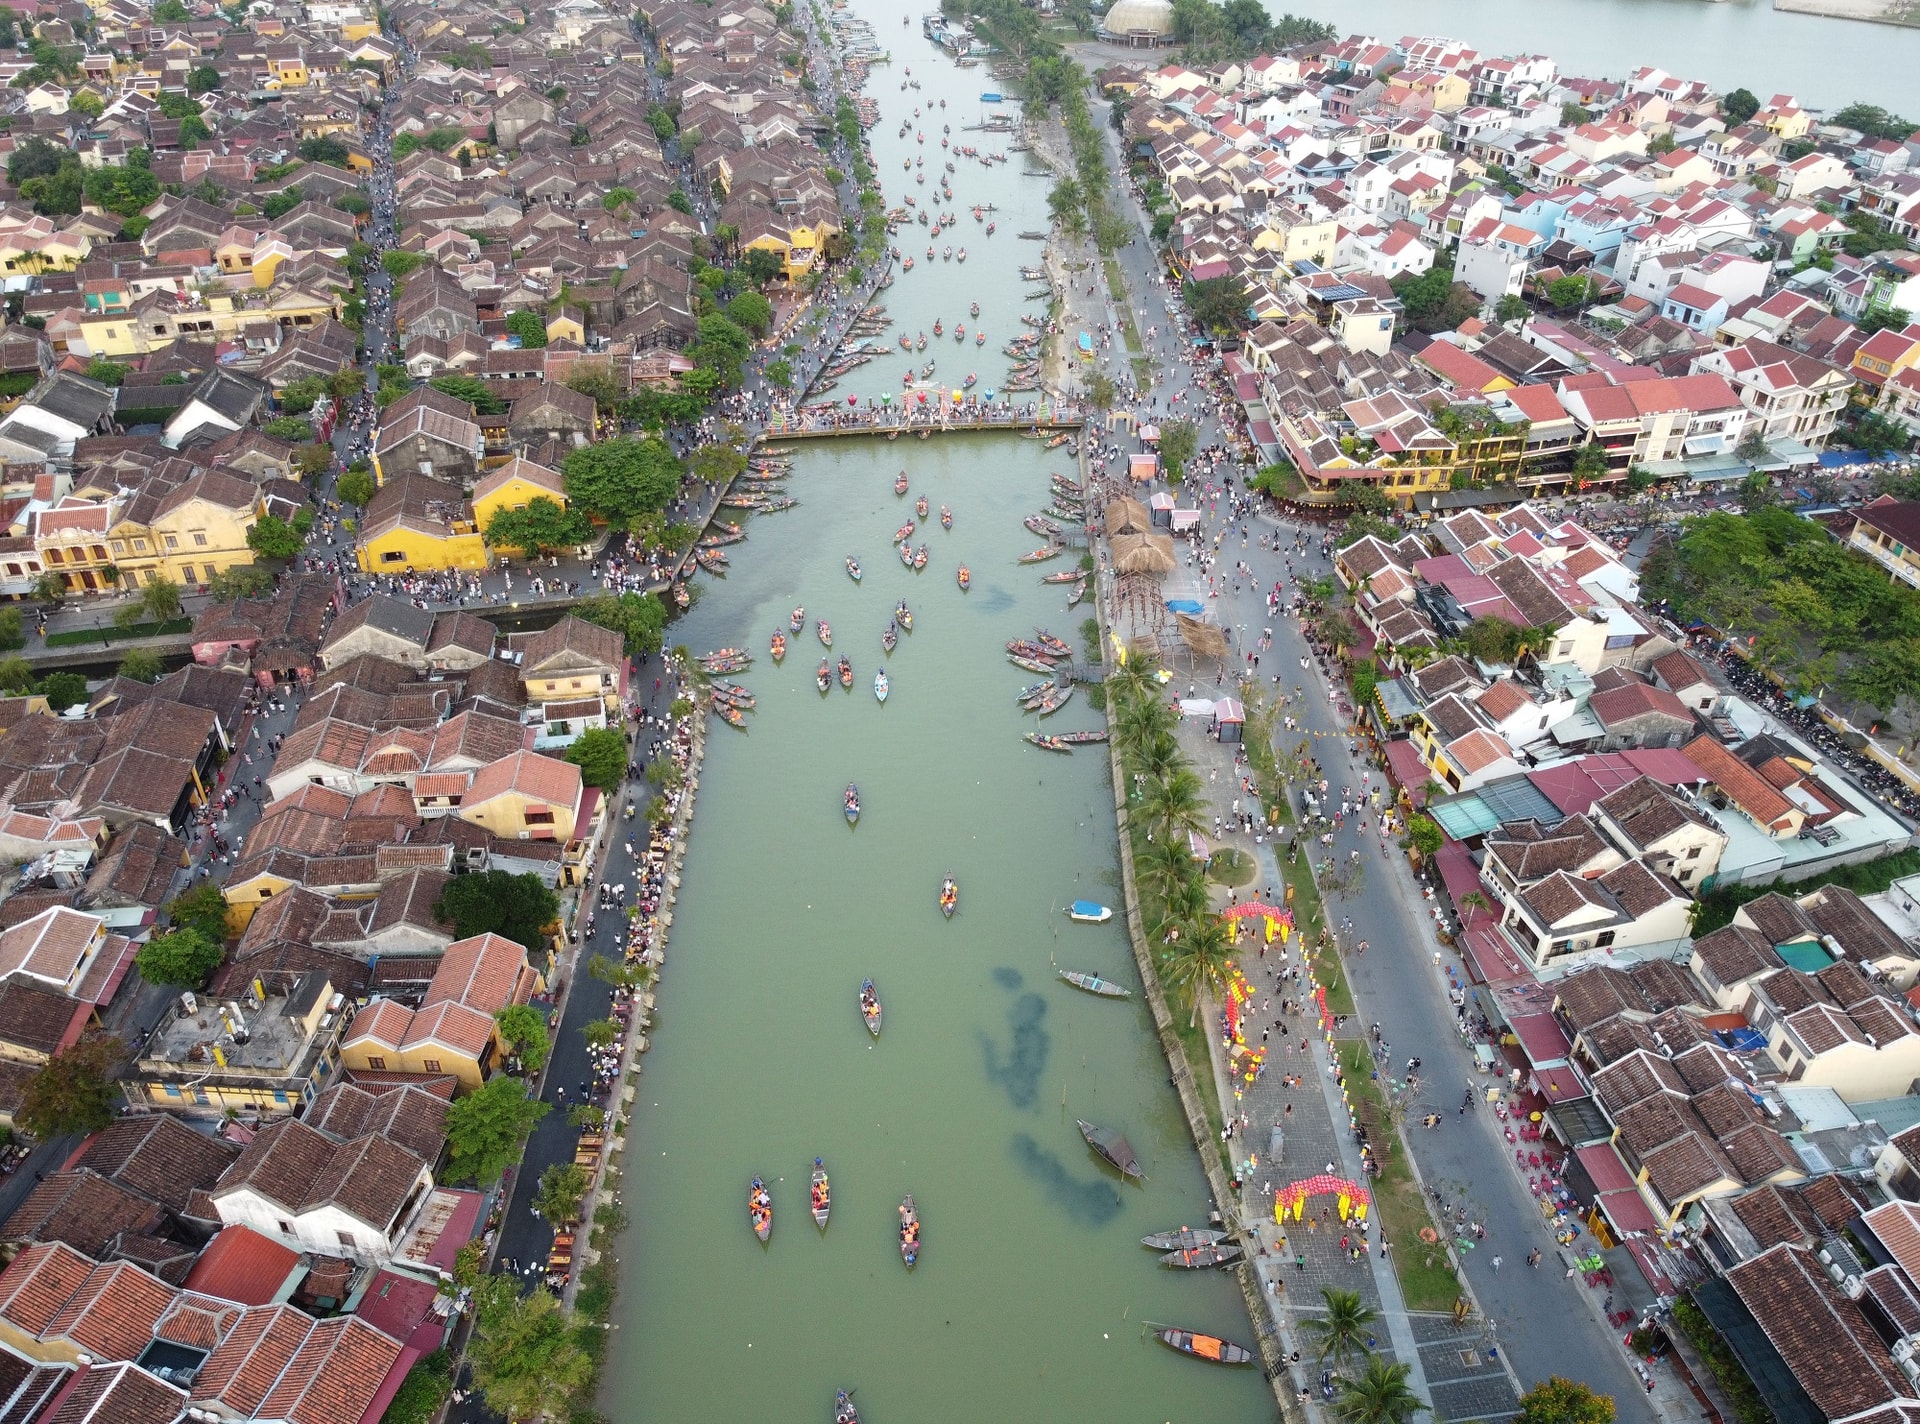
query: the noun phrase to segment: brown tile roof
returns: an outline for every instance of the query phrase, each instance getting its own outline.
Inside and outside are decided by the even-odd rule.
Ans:
[[[1681,729],[1691,728],[1694,720],[1692,715],[1673,693],[1646,683],[1636,682],[1593,694],[1587,707],[1609,730],[1626,725],[1644,717],[1664,717]]]
[[[193,1190],[211,1187],[241,1154],[239,1148],[227,1141],[197,1132],[176,1118],[158,1113],[119,1119],[89,1140],[75,1164],[114,1179],[176,1212],[184,1211]]]
[[[1789,815],[1792,809],[1791,804],[1779,792],[1711,737],[1703,735],[1686,744],[1681,751],[1698,769],[1762,828],[1773,827]]]
[[[1731,986],[1756,975],[1783,967],[1783,962],[1762,934],[1746,925],[1730,924],[1695,940],[1691,949],[1714,979],[1721,986]]]
[[[1787,1242],[1808,1247],[1821,1238],[1821,1226],[1817,1217],[1804,1202],[1797,1190],[1769,1184],[1731,1198],[1730,1206],[1736,1216],[1752,1235],[1761,1249]]]
[[[67,1340],[100,1360],[130,1360],[138,1357],[153,1337],[154,1326],[175,1297],[173,1289],[146,1272],[123,1262],[97,1265],[44,1330],[45,1338]]]
[[[1649,1098],[1663,1094],[1683,1100],[1688,1096],[1687,1085],[1678,1072],[1664,1057],[1650,1050],[1640,1049],[1627,1053],[1598,1070],[1593,1076],[1595,1096],[1610,1115],[1616,1118],[1628,1108]]]
[[[358,1424],[401,1354],[401,1344],[354,1315],[318,1321],[259,1406],[258,1416],[297,1424]]]
[[[290,1305],[278,1304],[246,1309],[225,1338],[206,1358],[191,1387],[195,1402],[214,1402],[241,1418],[252,1417],[312,1328],[313,1319]]]
[[[256,1136],[214,1192],[216,1199],[246,1187],[275,1204],[303,1212],[325,1205],[335,1206],[384,1233],[392,1224],[426,1164],[400,1145],[372,1135],[343,1142],[299,1120],[271,1123]]]
[[[578,767],[570,763],[537,753],[521,751],[477,770],[463,804],[467,808],[475,807],[510,791],[546,805],[573,808],[580,799],[582,783]]]
[[[535,634],[525,645],[522,662],[523,676],[537,676],[546,665],[556,662],[558,666],[589,665],[617,671],[624,661],[624,642],[619,634],[568,614],[553,626]]]
[[[123,1362],[97,1366],[86,1371],[40,1424],[172,1424],[184,1414],[187,1392],[130,1363]]]
[[[1845,1418],[1910,1395],[1910,1389],[1859,1306],[1834,1287],[1810,1251],[1783,1243],[1728,1271],[1725,1276],[1813,1404],[1829,1419]]]
[[[1663,838],[1688,825],[1712,828],[1712,823],[1674,791],[1649,777],[1643,776],[1598,801],[1595,806],[1615,823],[1638,849],[1647,850]]]
[[[335,1083],[316,1097],[305,1118],[311,1125],[342,1139],[371,1134],[384,1136],[427,1162],[435,1162],[446,1137],[447,1096],[411,1082],[377,1088],[347,1083]]]
[[[163,1216],[160,1206],[92,1171],[78,1170],[49,1173],[39,1182],[0,1228],[0,1243],[59,1240],[96,1259],[106,1256],[109,1243],[121,1232],[145,1232],[161,1223]]]
[[[0,1274],[0,1317],[25,1335],[37,1336],[44,1332],[83,1285],[96,1264],[84,1254],[61,1242],[28,1245]]]

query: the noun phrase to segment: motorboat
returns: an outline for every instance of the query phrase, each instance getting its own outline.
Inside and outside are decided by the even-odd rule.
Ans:
[[[846,570],[850,578],[857,583],[862,580],[862,569],[857,559],[848,555],[845,561]]]
[[[790,616],[789,625],[790,632],[797,635],[802,631],[805,622],[804,613],[804,606],[794,608]]]
[[[832,670],[829,662],[823,659],[816,672],[816,681],[819,691],[824,694],[830,689],[832,678]]]
[[[858,1413],[853,1404],[849,1391],[841,1390],[836,1393],[835,1404],[835,1424],[860,1424]]]
[[[908,1268],[915,1266],[920,1245],[920,1224],[913,1196],[909,1193],[904,1197],[899,1209],[900,1219],[900,1248],[903,1261]]]
[[[824,1231],[828,1223],[830,1212],[830,1183],[822,1158],[816,1157],[811,1177],[810,1203],[812,1213],[818,1227]]]
[[[901,471],[897,477],[893,487],[896,496],[904,496],[909,490],[909,481],[905,472]]]
[[[902,600],[897,606],[894,615],[894,620],[903,632],[910,634],[913,632],[913,615],[906,602]]]
[[[783,660],[787,650],[787,645],[785,635],[777,631],[770,638],[770,653],[774,663],[779,663]]]
[[[831,648],[833,639],[830,626],[826,620],[822,619],[816,621],[816,630],[819,640],[824,647]]]
[[[951,531],[953,524],[953,514],[948,507],[943,505],[940,509],[940,522],[943,530]],[[969,381],[973,380],[970,376]]]
[[[889,696],[889,681],[884,670],[878,670],[875,674],[873,684],[873,690],[877,701],[884,704]]]
[[[960,589],[964,594],[970,586],[970,572],[966,565],[961,565],[957,572],[957,582]]]
[[[1103,923],[1111,918],[1113,911],[1107,906],[1091,901],[1075,900],[1068,908],[1069,917],[1075,921],[1089,923]]]
[[[928,517],[929,509],[928,497],[923,494],[917,498],[915,506],[917,516],[922,522]]]
[[[850,690],[853,682],[853,669],[850,661],[844,654],[839,658],[838,671],[838,678],[843,689]]]
[[[890,621],[882,636],[883,651],[889,655],[897,646],[899,638],[896,624]]]
[[[943,880],[939,901],[941,912],[945,918],[951,919],[957,908],[957,883],[949,873]]]
[[[1193,1249],[1199,1246],[1219,1244],[1227,1241],[1231,1234],[1225,1231],[1209,1228],[1189,1228],[1184,1226],[1176,1231],[1151,1234],[1141,1238],[1141,1245],[1155,1251],[1172,1251]]]

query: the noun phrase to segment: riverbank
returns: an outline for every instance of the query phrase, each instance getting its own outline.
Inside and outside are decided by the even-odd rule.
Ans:
[[[1911,28],[1920,25],[1920,5],[1911,0],[1773,0],[1773,9],[1780,11]]]

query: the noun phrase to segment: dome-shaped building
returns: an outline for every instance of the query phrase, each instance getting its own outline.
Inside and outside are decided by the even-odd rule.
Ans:
[[[1151,47],[1169,43],[1172,37],[1173,19],[1173,0],[1116,0],[1098,27],[1103,38],[1136,47]]]

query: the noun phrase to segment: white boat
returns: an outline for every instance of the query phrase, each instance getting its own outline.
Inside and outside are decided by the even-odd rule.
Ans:
[[[1111,918],[1113,911],[1107,906],[1092,901],[1075,901],[1069,906],[1068,913],[1070,918],[1076,921],[1090,923],[1103,923]]]
[[[884,671],[878,671],[875,675],[873,685],[874,695],[879,702],[883,703],[887,700],[889,693],[889,681]]]

